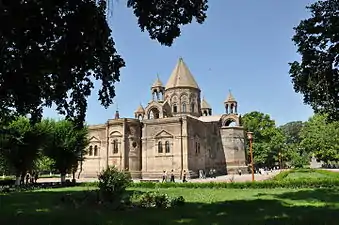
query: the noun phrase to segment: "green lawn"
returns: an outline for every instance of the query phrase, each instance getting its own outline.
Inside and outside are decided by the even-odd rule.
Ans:
[[[339,206],[339,195],[337,189],[300,189],[296,190],[288,189],[251,189],[247,190],[233,189],[197,189],[177,188],[161,189],[157,190],[172,196],[183,195],[187,202],[184,206],[167,209],[142,209],[131,211],[114,211],[101,205],[94,204],[76,205],[63,203],[60,199],[66,193],[80,196],[83,192],[91,188],[74,187],[31,192],[14,193],[0,196],[0,224],[39,225],[60,225],[64,224],[81,225],[150,225],[157,224],[161,225],[172,224],[221,225],[225,224],[236,225],[274,225],[303,225],[338,224]],[[140,191],[149,191],[146,189],[136,189]]]
[[[328,179],[334,178],[339,179],[339,172],[335,172],[323,170],[302,169],[298,170],[299,169],[295,170],[287,171],[287,176],[283,178],[286,179],[294,179],[292,180],[301,179],[317,179],[330,178]],[[283,173],[285,173],[284,171]]]

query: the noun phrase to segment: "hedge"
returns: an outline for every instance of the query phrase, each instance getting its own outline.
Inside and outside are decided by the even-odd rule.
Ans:
[[[265,181],[245,182],[219,182],[197,183],[192,182],[182,183],[174,183],[168,182],[164,183],[144,182],[136,182],[131,185],[131,188],[147,188],[151,189],[164,188],[214,188],[218,189],[222,188],[239,189],[259,189],[282,188],[331,188],[339,186],[339,179],[331,179],[328,178],[324,179],[309,179],[287,180],[269,180]],[[82,183],[78,185],[82,186],[97,186],[97,181],[92,183]]]

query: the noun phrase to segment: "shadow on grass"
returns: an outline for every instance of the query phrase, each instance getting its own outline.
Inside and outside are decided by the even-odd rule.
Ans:
[[[329,204],[334,203],[339,203],[339,189],[333,188],[332,189],[326,188],[322,188],[318,189],[300,190],[299,191],[287,192],[280,194],[260,194],[256,195],[259,197],[264,196],[272,196],[275,198],[280,199],[297,200],[310,201],[308,202],[316,201],[325,203]],[[339,225],[339,220],[338,223]]]
[[[236,200],[221,202],[215,202],[210,204],[190,202],[181,207],[166,209],[140,209],[132,211],[114,211],[101,205],[95,204],[75,205],[71,203],[66,203],[62,201],[62,197],[71,192],[23,192],[21,193],[14,193],[7,195],[0,195],[0,224],[47,225],[45,224],[56,225],[62,224],[83,225],[133,225],[137,224],[148,225],[156,224],[163,225],[185,224],[202,225],[221,225],[225,224],[238,225],[323,225],[337,225],[338,223],[336,218],[339,212],[337,209],[329,206],[318,207],[290,205],[280,200],[267,200],[263,199],[249,200]],[[81,198],[88,193],[85,192],[73,192],[75,198]],[[301,191],[300,199],[309,198],[306,192]],[[293,192],[289,198],[293,198],[299,192]],[[308,193],[314,195],[320,192]]]

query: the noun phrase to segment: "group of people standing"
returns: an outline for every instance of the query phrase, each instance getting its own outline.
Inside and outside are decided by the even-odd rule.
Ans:
[[[162,182],[167,182],[168,180],[168,176],[167,171],[163,171]],[[175,182],[175,179],[174,170],[171,170],[170,176],[170,180],[168,181],[172,182]],[[182,182],[187,182],[186,171],[184,170],[182,174]]]
[[[27,173],[25,177],[26,183],[26,184],[31,183],[37,183],[38,175],[38,173],[36,172],[32,172],[32,174],[28,173]],[[24,183],[23,179],[22,181],[22,185]]]

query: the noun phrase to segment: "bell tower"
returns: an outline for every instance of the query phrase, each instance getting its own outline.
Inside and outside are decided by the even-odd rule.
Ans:
[[[157,76],[157,77],[151,88],[152,98],[153,101],[163,102],[164,100],[164,96],[165,88],[159,77],[158,73]]]
[[[237,102],[233,95],[232,94],[230,89],[229,92],[229,93],[225,101],[224,100],[225,111],[226,109],[226,114],[238,114],[237,110],[238,108]]]

